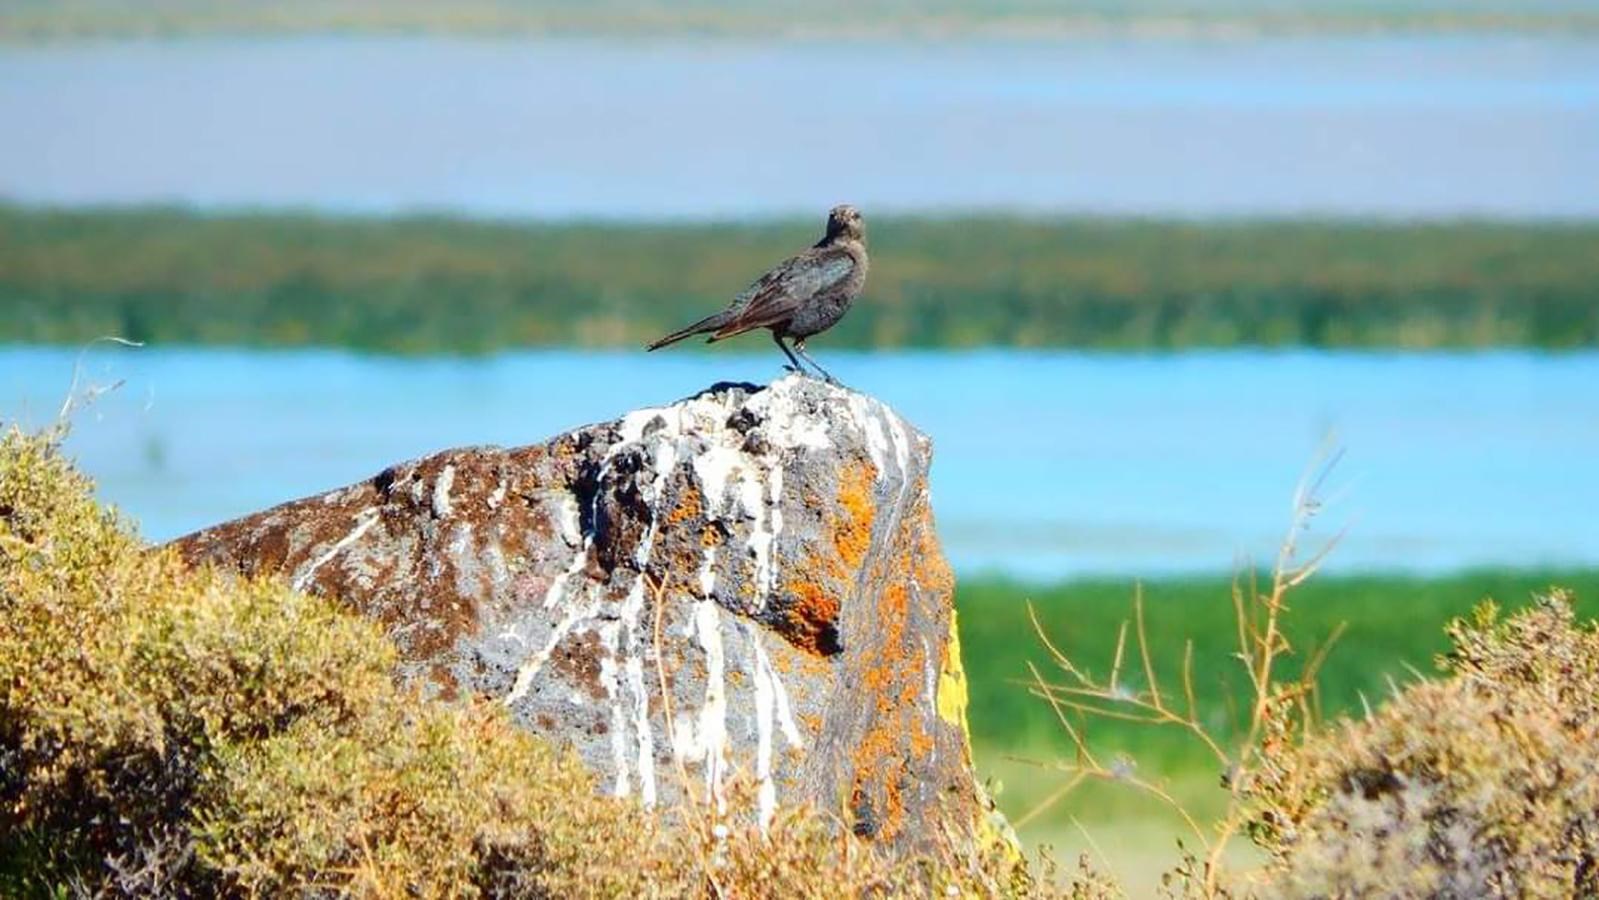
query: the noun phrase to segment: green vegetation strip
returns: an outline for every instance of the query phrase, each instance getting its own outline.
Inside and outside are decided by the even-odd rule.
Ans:
[[[1135,591],[1142,590],[1146,626],[1158,679],[1175,706],[1181,707],[1181,670],[1185,640],[1194,640],[1194,680],[1200,719],[1220,737],[1236,739],[1234,728],[1246,715],[1247,679],[1236,659],[1237,637],[1229,577],[1156,580],[1138,586],[1130,580],[1091,580],[1036,587],[998,579],[967,579],[957,587],[963,657],[971,691],[969,713],[979,770],[999,775],[1006,784],[1001,800],[1008,813],[1019,815],[1065,778],[1015,761],[1017,757],[1038,761],[1071,760],[1073,747],[1048,704],[1028,693],[1029,661],[1051,682],[1066,683],[1030,621],[1026,605],[1031,602],[1050,642],[1097,677],[1109,675],[1120,622],[1131,619]],[[1599,609],[1599,569],[1570,570],[1484,570],[1440,577],[1381,575],[1315,577],[1290,593],[1285,623],[1294,650],[1280,674],[1285,681],[1296,678],[1305,660],[1341,625],[1346,627],[1319,672],[1320,698],[1324,716],[1359,715],[1365,702],[1375,709],[1403,685],[1439,674],[1434,658],[1449,647],[1443,626],[1488,598],[1511,610],[1529,605],[1534,594],[1558,586],[1575,592],[1579,617],[1592,618]],[[1178,793],[1201,810],[1219,799],[1217,766],[1192,737],[1173,727],[1093,719],[1085,729],[1097,753],[1108,759],[1123,754],[1136,760],[1141,776],[1178,782]],[[1149,803],[1131,792],[1099,789],[1086,808],[1078,798],[1060,813],[1090,817],[1149,813]],[[1121,681],[1132,691],[1144,690],[1142,665],[1130,636]]]
[[[212,34],[379,33],[429,33],[495,36],[510,34],[801,36],[947,35],[967,32],[1029,35],[1147,28],[1168,36],[1181,29],[1222,34],[1360,32],[1410,30],[1571,32],[1599,27],[1599,17],[1569,0],[1458,0],[1449,4],[1422,0],[1377,4],[1346,0],[1312,0],[1289,5],[1261,0],[1147,0],[1135,4],[1106,0],[936,0],[911,6],[895,0],[766,0],[701,0],[643,4],[621,0],[470,0],[448,3],[373,3],[368,0],[288,0],[272,3],[209,3],[198,0],[157,0],[133,4],[120,0],[14,0],[0,10],[0,39],[24,40]]]
[[[813,240],[817,223],[682,225],[509,224],[430,218],[374,220],[293,216],[208,216],[176,211],[49,211],[0,207],[0,341],[76,344],[106,334],[152,342],[261,346],[330,345],[389,352],[483,352],[527,346],[635,346],[722,304],[769,265]],[[1431,348],[1528,347],[1573,349],[1599,343],[1599,224],[1168,223],[1155,221],[970,219],[948,220],[875,219],[869,225],[874,266],[866,295],[839,328],[820,339],[836,346],[965,348],[983,346],[1125,348],[1264,346]]]

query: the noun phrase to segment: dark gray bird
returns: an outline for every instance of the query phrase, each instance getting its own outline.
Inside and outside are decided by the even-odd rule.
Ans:
[[[833,326],[841,319],[864,286],[868,269],[864,224],[861,215],[853,206],[841,205],[830,210],[825,235],[816,244],[773,268],[737,296],[726,309],[647,345],[650,352],[696,334],[710,334],[710,343],[762,327],[768,328],[797,373],[806,371],[794,351],[831,383],[838,382],[806,353],[804,340]],[[792,352],[785,338],[795,341]]]

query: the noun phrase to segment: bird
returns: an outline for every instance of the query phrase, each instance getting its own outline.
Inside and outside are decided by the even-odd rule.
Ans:
[[[805,374],[802,357],[831,385],[840,383],[805,352],[805,340],[832,327],[844,316],[865,285],[868,269],[864,222],[857,208],[846,204],[830,209],[824,235],[817,243],[777,265],[736,296],[727,308],[646,345],[649,352],[699,334],[709,334],[708,342],[714,342],[763,327],[771,330],[772,337],[790,361],[789,371]],[[785,339],[793,339],[792,351]]]

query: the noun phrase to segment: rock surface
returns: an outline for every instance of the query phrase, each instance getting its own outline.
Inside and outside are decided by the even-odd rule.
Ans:
[[[290,503],[176,540],[185,558],[254,573],[281,573],[302,589],[336,598],[382,623],[403,654],[402,675],[446,696],[473,694],[499,699],[528,729],[573,744],[614,793],[660,804],[682,799],[685,776],[695,796],[722,798],[736,772],[757,787],[754,813],[764,822],[780,804],[810,802],[834,811],[847,804],[857,830],[899,850],[924,845],[942,830],[970,836],[986,814],[986,802],[973,777],[965,728],[965,690],[952,607],[952,577],[936,540],[927,487],[931,442],[876,399],[792,375],[765,388],[725,384],[669,406],[642,410],[526,448],[460,448],[390,468],[369,481]]]

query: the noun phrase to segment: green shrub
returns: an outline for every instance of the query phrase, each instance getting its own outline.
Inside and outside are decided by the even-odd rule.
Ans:
[[[271,580],[243,580],[209,571],[187,571],[171,552],[146,550],[123,521],[93,501],[90,483],[59,454],[55,435],[29,436],[12,429],[0,441],[0,896],[106,895],[225,896],[823,896],[936,890],[1036,893],[1026,869],[999,852],[891,864],[824,816],[803,809],[784,811],[764,837],[753,826],[693,810],[654,814],[601,795],[580,761],[513,727],[497,705],[443,705],[396,686],[389,675],[396,654],[373,624]]]
[[[1265,806],[1255,836],[1275,858],[1276,881],[1270,897],[1567,897],[1599,895],[1599,634],[1591,624],[1577,626],[1569,597],[1558,592],[1505,621],[1490,604],[1448,628],[1455,648],[1442,659],[1449,678],[1411,684],[1371,715],[1298,745],[1280,744],[1258,792]]]
[[[626,862],[628,844],[652,840],[635,811],[621,804],[573,801],[593,794],[582,766],[512,728],[493,710],[431,706],[390,683],[393,650],[373,626],[273,581],[239,581],[210,572],[188,573],[171,553],[146,551],[123,523],[92,501],[88,483],[59,456],[52,441],[11,432],[0,443],[0,724],[4,893],[37,893],[64,885],[124,892],[279,893],[306,885],[429,894],[467,894],[510,864],[526,882],[552,890],[580,874],[625,891],[659,874]]]

